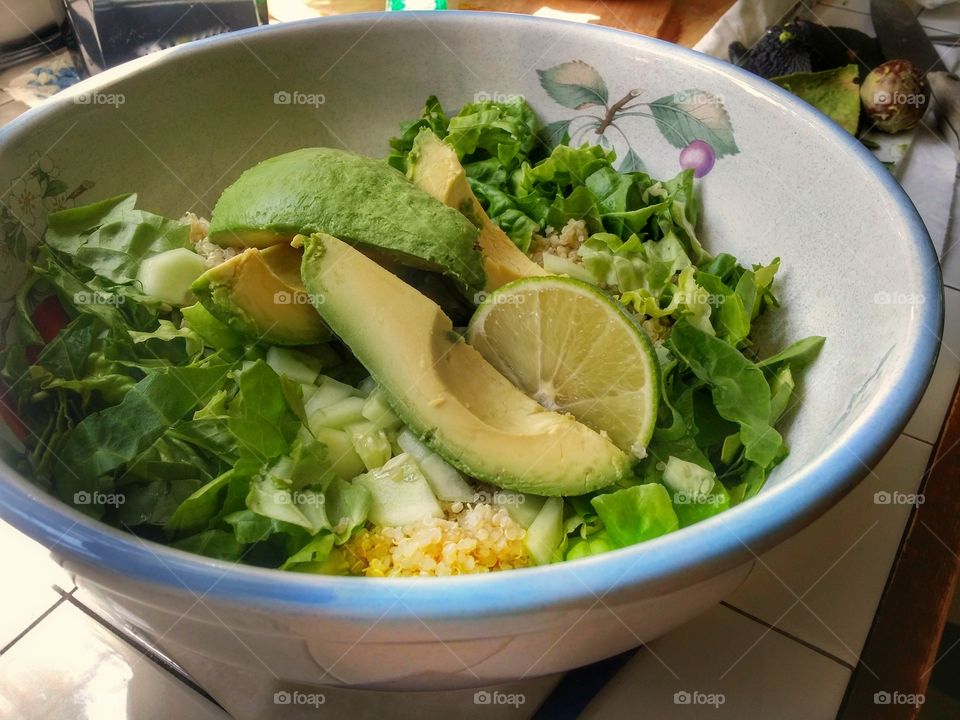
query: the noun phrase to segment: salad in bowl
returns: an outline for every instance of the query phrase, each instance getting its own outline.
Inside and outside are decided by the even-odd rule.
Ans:
[[[139,536],[213,558],[297,572],[380,577],[479,573],[570,561],[649,540],[725,511],[755,495],[789,451],[780,426],[795,402],[798,372],[815,358],[825,339],[813,336],[759,357],[751,338],[758,317],[780,312],[775,283],[781,259],[712,254],[698,239],[699,208],[695,180],[716,159],[700,147],[680,158],[687,167],[667,181],[651,178],[635,156],[621,161],[605,146],[572,142],[567,131],[550,133],[522,98],[477,101],[451,115],[431,96],[419,118],[403,124],[384,161],[333,148],[305,147],[252,166],[222,193],[208,220],[189,213],[177,219],[150,213],[131,193],[52,213],[16,299],[3,360],[4,418],[23,443],[23,474],[79,510]]]

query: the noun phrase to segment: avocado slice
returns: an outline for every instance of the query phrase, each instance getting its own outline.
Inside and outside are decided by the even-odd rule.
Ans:
[[[485,287],[482,255],[477,246],[477,229],[465,218],[415,186],[404,175],[381,161],[333,148],[305,148],[268,159],[243,173],[220,197],[211,216],[209,240],[222,246],[261,247],[290,242],[296,234],[328,233],[400,263],[449,275],[469,296]]]
[[[311,297],[323,297],[316,310],[378,382],[397,415],[440,456],[469,476],[512,490],[552,496],[584,494],[615,483],[629,471],[629,459],[607,437],[586,427],[569,415],[549,411],[520,391],[452,330],[451,321],[434,302],[344,242],[323,233],[302,239],[305,250],[302,267],[303,281]]]
[[[479,231],[478,241],[483,257],[487,291],[492,291],[509,282],[523,277],[548,274],[542,267],[530,260],[486,213],[470,187],[464,170],[454,150],[444,142],[429,128],[423,128],[416,137],[408,159],[408,176],[416,185],[447,206],[457,210],[473,223]]]
[[[307,345],[325,341],[332,336],[307,298],[300,276],[301,252],[289,245],[275,245],[264,249],[249,248],[230,259],[211,268],[193,283],[191,290],[206,310],[217,319],[233,330],[269,343],[281,345]]]

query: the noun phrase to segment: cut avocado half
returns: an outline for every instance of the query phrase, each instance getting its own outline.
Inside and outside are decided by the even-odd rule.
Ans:
[[[423,128],[416,138],[408,159],[408,176],[416,185],[447,206],[458,211],[474,224],[479,231],[478,241],[483,257],[487,291],[492,291],[511,281],[524,277],[548,274],[543,268],[528,258],[513,242],[500,227],[493,222],[486,213],[470,187],[464,170],[458,159],[456,152],[428,128]]]
[[[332,336],[307,297],[300,276],[301,252],[288,245],[276,245],[265,249],[249,248],[230,259],[208,270],[192,284],[191,290],[210,314],[233,330],[268,343],[283,345],[309,345],[327,340]]]
[[[351,244],[373,250],[400,263],[447,274],[469,295],[485,288],[483,259],[477,245],[477,230],[466,218],[421,190],[399,172],[381,161],[333,148],[305,148],[268,159],[243,173],[220,197],[211,215],[210,241],[224,246],[260,247],[289,242],[296,234],[330,233]]]
[[[380,385],[398,416],[439,455],[464,473],[503,488],[550,496],[580,495],[614,484],[629,471],[629,458],[606,438],[567,415],[549,411],[517,389],[452,329],[451,321],[435,303],[347,244],[328,235],[317,234],[302,240],[305,248],[302,269],[304,283],[311,297],[325,298],[316,308],[331,329],[343,340]]]

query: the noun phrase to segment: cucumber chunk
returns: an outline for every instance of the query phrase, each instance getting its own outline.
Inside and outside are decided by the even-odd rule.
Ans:
[[[343,400],[353,397],[354,389],[350,386],[322,375],[318,379],[317,391],[311,394],[309,398],[305,398],[305,413],[309,417],[315,413],[330,407]]]
[[[361,413],[365,399],[351,396],[339,401],[334,404],[307,414],[308,420],[308,426],[312,432],[319,427],[327,427],[337,429],[342,429],[351,424],[364,421]],[[315,395],[312,400],[316,399]]]
[[[527,530],[524,543],[531,558],[535,564],[540,565],[548,564],[562,559],[561,545],[564,538],[563,523],[564,501],[559,497],[551,497],[546,499],[540,511]]]
[[[463,478],[457,470],[445,462],[440,456],[433,452],[425,445],[408,429],[404,429],[398,434],[397,443],[410,456],[424,474],[434,493],[440,500],[449,501],[473,502],[476,498],[476,492]]]
[[[378,388],[370,392],[363,409],[363,416],[377,427],[384,430],[396,428],[400,426],[401,422],[387,402],[383,392]]]
[[[337,476],[344,480],[351,480],[365,471],[364,463],[356,452],[349,436],[345,431],[322,427],[318,427],[313,433],[314,438],[327,446],[328,454],[332,469]]]
[[[443,518],[443,511],[424,476],[408,454],[401,454],[391,460],[382,467],[357,477],[353,482],[365,487],[371,494],[371,503],[367,519],[374,524],[383,527],[407,525],[428,518]]]
[[[175,248],[154,255],[143,260],[138,273],[138,279],[145,294],[172,305],[185,305],[191,303],[190,285],[207,270],[204,259],[200,255],[185,248]]]
[[[266,361],[278,374],[285,375],[296,382],[309,385],[315,383],[320,374],[321,365],[319,360],[308,355],[286,348],[273,346],[268,349],[266,356]]]
[[[385,432],[377,428],[370,422],[350,424],[346,429],[355,450],[363,462],[367,470],[371,470],[381,467],[389,461],[392,455],[391,445]]]

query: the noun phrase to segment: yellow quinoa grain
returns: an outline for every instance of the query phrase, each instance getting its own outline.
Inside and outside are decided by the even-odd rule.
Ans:
[[[454,503],[448,507],[445,518],[429,518],[407,526],[366,529],[360,531],[344,545],[352,573],[371,577],[428,575],[443,576],[526,567],[529,561],[523,542],[525,531],[510,516],[506,509],[485,503],[470,504]]]

